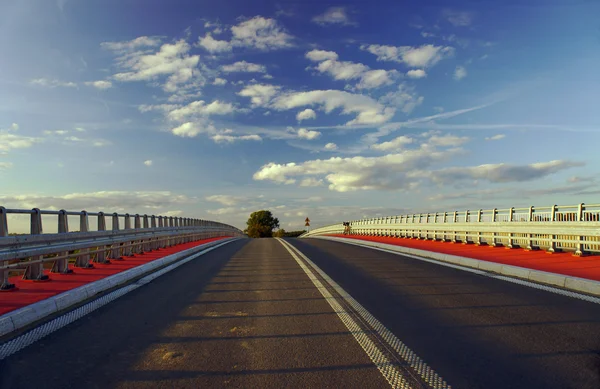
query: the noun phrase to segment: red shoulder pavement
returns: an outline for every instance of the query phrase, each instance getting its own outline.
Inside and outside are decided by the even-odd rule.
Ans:
[[[219,237],[181,244],[128,257],[125,257],[121,260],[113,260],[108,264],[102,264],[94,263],[94,268],[89,269],[73,268],[74,272],[70,274],[61,274],[46,272],[50,277],[50,281],[27,281],[18,276],[10,278],[10,282],[16,285],[16,289],[0,292],[0,316],[10,312],[85,285],[101,280],[105,278],[168,256],[189,249],[217,240],[224,239]]]
[[[509,249],[503,247],[481,246],[473,244],[454,244],[449,242],[388,237],[333,234],[327,236],[336,239],[344,238],[368,245],[382,245],[401,253],[427,257],[464,266],[529,280],[558,286],[575,291],[596,295],[600,295],[600,256],[589,256],[577,257],[569,253],[556,253],[550,254],[541,250]]]

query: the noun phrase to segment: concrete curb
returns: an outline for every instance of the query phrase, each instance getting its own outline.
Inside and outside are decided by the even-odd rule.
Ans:
[[[12,311],[0,316],[0,337],[1,337],[55,313],[70,307],[96,295],[104,291],[125,283],[143,274],[154,270],[165,265],[170,264],[201,251],[216,245],[236,239],[234,238],[227,238],[214,241],[164,257],[142,265],[62,293],[19,309]]]
[[[313,238],[335,241],[367,247],[374,247],[414,256],[428,258],[457,265],[476,269],[487,272],[491,272],[527,280],[533,282],[555,286],[573,291],[580,292],[596,296],[600,296],[600,281],[596,281],[592,280],[531,269],[470,258],[440,253],[375,242],[355,239],[321,236],[313,236]]]

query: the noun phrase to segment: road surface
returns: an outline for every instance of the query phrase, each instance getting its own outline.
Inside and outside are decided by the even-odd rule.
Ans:
[[[390,376],[403,372],[410,387],[435,387],[431,380],[421,380],[360,316],[297,252],[294,256],[276,239],[238,240],[206,254],[145,285],[0,362],[0,388],[197,388],[201,387],[248,388],[388,388],[399,383]],[[330,277],[453,388],[600,388],[600,305],[389,253],[317,239],[287,240]]]

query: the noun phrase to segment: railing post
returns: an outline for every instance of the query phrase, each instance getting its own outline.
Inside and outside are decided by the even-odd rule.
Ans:
[[[469,241],[469,232],[467,231],[469,228],[470,227],[465,227],[464,236],[465,238],[462,244],[469,244],[473,242]],[[466,210],[465,213],[465,224],[470,222],[470,210]]]
[[[79,253],[76,259],[75,267],[86,269],[87,268],[93,268],[94,266],[89,263],[90,259],[89,248],[80,249]],[[85,233],[89,232],[89,222],[88,213],[83,209],[80,214],[80,222],[79,233]]]
[[[151,246],[151,238],[148,238],[144,244],[142,246],[144,252],[153,250],[152,249]],[[143,217],[143,228],[145,229],[149,229],[150,227],[149,222],[149,218],[147,214],[144,214]]]
[[[583,236],[579,236],[579,238],[574,255],[577,256],[584,256],[586,253],[584,247],[585,241],[585,237]],[[584,215],[585,205],[586,204],[582,203],[578,205],[577,217],[577,221],[580,222],[584,221]]]
[[[161,229],[165,227],[165,221],[166,221],[165,217],[161,216],[159,216],[158,219],[158,228],[162,228]],[[159,248],[165,248],[166,246],[166,239],[162,238],[159,239],[161,239],[159,243]]]
[[[25,280],[34,280],[38,281],[47,280],[50,278],[44,273],[43,263],[39,262],[27,266],[23,278]],[[30,235],[38,235],[43,233],[42,222],[42,216],[41,212],[38,208],[34,208],[31,213],[30,226]],[[42,259],[42,255],[36,255],[31,257],[31,261],[37,261]]]
[[[479,246],[483,244],[482,240],[482,236],[481,227],[478,227],[477,241],[476,244],[477,245]],[[482,209],[479,209],[478,211],[477,218],[477,222],[480,223],[482,222]]]
[[[5,207],[0,206],[0,237],[8,237],[8,229],[7,216],[7,212]],[[9,270],[8,269],[4,270],[0,270],[0,290],[8,290],[13,289],[16,285],[9,283]],[[5,261],[1,263],[3,267],[8,263]]]
[[[116,243],[114,244],[113,244],[111,249],[110,256],[111,259],[118,260],[122,259],[120,246],[122,245],[120,243]],[[117,214],[116,212],[112,214],[112,229],[113,233],[118,233],[120,230],[119,219],[118,212]]]
[[[143,240],[141,239],[136,239],[133,246],[133,250],[134,254],[141,254],[143,253],[143,249],[142,244],[143,246]],[[140,215],[135,213],[134,218],[134,227],[136,232],[140,232],[136,230],[138,230],[142,228],[141,219]]]
[[[123,252],[123,256],[132,256],[133,254],[133,248],[132,244],[135,242],[132,240],[130,240],[126,242],[126,247],[124,247]],[[130,214],[126,213],[124,217],[124,231],[125,229],[127,233],[128,232],[132,229],[131,218]]]
[[[110,263],[110,261],[106,259],[106,248],[107,247],[103,246],[97,248],[98,250],[96,254],[96,258],[94,262],[99,263]],[[105,215],[103,212],[99,212],[97,218],[97,226],[98,226],[97,230],[100,231],[106,231],[106,222]]]
[[[533,234],[529,233],[531,234],[528,234],[528,244],[526,250],[535,250],[536,248],[533,243]],[[530,206],[529,208],[528,215],[528,222],[530,222],[530,223],[534,221],[534,206]]]
[[[454,225],[453,234],[452,243],[456,243],[458,242],[457,239],[458,232],[456,228],[456,224],[458,221],[458,212],[456,211],[454,211],[453,220],[453,227]]]
[[[555,235],[551,235],[549,248],[548,248],[547,252],[552,253],[553,253],[557,252],[557,248],[556,244],[557,236]],[[553,205],[551,209],[551,218],[550,222],[554,222],[556,221],[556,217],[557,205]]]
[[[514,236],[511,229],[511,232],[509,232],[507,249],[508,248],[510,249],[514,248],[514,243],[513,238]],[[509,215],[508,222],[512,222],[514,217],[514,207],[511,207],[509,211]]]
[[[155,215],[152,215],[150,219],[151,227],[153,230],[157,228],[157,219]],[[159,247],[159,243],[158,239],[160,238],[157,238],[152,241],[152,245],[151,249],[154,250],[158,249]]]
[[[444,212],[444,216],[443,220],[444,226],[443,235],[443,239],[441,239],[445,242],[448,241],[447,236],[447,225],[446,227],[447,222],[448,212]]]
[[[58,254],[60,256],[65,256],[65,258],[54,261],[51,272],[55,273],[59,273],[68,274],[73,272],[68,265],[68,256],[69,252],[65,251]],[[67,210],[60,210],[58,216],[58,233],[69,233]]]
[[[494,227],[493,237],[491,246],[494,247],[498,246],[497,237],[497,233],[495,228]],[[497,208],[494,208],[492,212],[492,221],[493,223],[497,222],[497,218],[498,212]]]

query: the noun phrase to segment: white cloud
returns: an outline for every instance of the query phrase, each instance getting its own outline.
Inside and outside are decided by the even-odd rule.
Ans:
[[[207,196],[205,199],[212,202],[217,202],[225,206],[233,206],[244,200],[244,199],[245,198],[236,196],[228,195],[210,195],[212,196]]]
[[[503,163],[497,164],[486,164],[473,167],[457,167],[447,168],[428,173],[429,177],[434,181],[440,183],[452,183],[459,180],[471,179],[484,180],[496,183],[517,182],[524,182],[541,178],[566,169],[585,165],[583,163],[560,160],[555,160],[547,162],[535,163],[527,165],[512,165]]]
[[[338,54],[332,51],[318,50],[315,49],[306,53],[305,56],[308,59],[312,61],[319,62],[327,60],[334,60],[334,61],[338,59]]]
[[[46,130],[42,132],[45,134],[43,135],[64,135],[68,133],[68,131],[66,130]]]
[[[6,129],[0,129],[0,155],[5,154],[14,149],[19,149],[32,147],[35,143],[40,143],[44,140],[42,138],[25,136],[19,135],[12,133],[19,130],[19,125],[16,123],[12,123],[10,127]]]
[[[309,130],[302,128],[300,128],[297,132],[298,138],[310,140],[313,140],[319,138],[322,134],[318,131]]]
[[[242,22],[235,26],[231,27],[231,31],[233,35],[232,42],[234,46],[250,47],[265,51],[284,48],[293,46],[292,41],[294,38],[283,30],[274,19],[266,18],[259,16],[253,18]]]
[[[147,160],[143,162],[145,166],[149,166],[148,167],[153,165],[153,161],[151,160]]]
[[[485,140],[490,141],[494,141],[504,139],[506,135],[504,134],[498,134],[490,137],[486,137]]]
[[[216,77],[218,78],[215,78],[212,84],[214,85],[218,85],[218,86],[227,84],[227,80],[226,80],[222,78]]]
[[[183,106],[170,110],[167,114],[167,118],[171,120],[180,122],[189,121],[190,118],[201,117],[213,115],[226,115],[236,111],[233,105],[229,103],[225,103],[218,100],[213,101],[209,104],[205,104],[203,100],[198,101],[195,101]]]
[[[238,92],[238,95],[251,98],[251,104],[254,106],[263,106],[267,105],[280,89],[280,87],[271,85],[263,84],[253,84],[245,87],[242,91]]]
[[[405,146],[413,143],[413,139],[409,137],[405,136],[400,136],[390,141],[383,142],[379,144],[374,144],[370,146],[373,149],[381,151],[392,151],[392,150],[396,151],[401,149]]]
[[[250,135],[240,135],[242,136],[228,135],[217,134],[211,137],[211,139],[217,143],[232,143],[238,141],[250,140],[251,141],[262,141],[262,138],[258,135],[254,134]]]
[[[398,74],[396,70],[389,71],[380,69],[376,70],[372,70],[364,64],[347,61],[337,61],[337,53],[319,50],[313,50],[304,55],[311,60],[316,62],[320,62],[316,67],[317,72],[330,74],[336,80],[351,80],[355,79],[359,81],[356,87],[360,89],[370,89],[379,87],[393,83]]]
[[[471,139],[468,137],[462,137],[451,135],[442,135],[444,136],[433,135],[426,141],[429,145],[445,147],[456,147],[462,145]]]
[[[171,129],[171,133],[177,136],[184,137],[195,137],[201,133],[212,134],[216,133],[217,131],[215,127],[212,124],[199,121],[194,122],[186,122],[175,128]]]
[[[105,90],[110,88],[113,86],[111,81],[99,80],[97,81],[87,82],[83,83],[87,86],[91,86],[101,90]]]
[[[290,92],[282,94],[273,99],[272,108],[279,110],[287,110],[305,106],[310,106],[319,105],[327,113],[339,108],[341,109],[343,114],[356,114],[356,118],[348,122],[347,125],[358,124],[376,124],[383,123],[389,120],[395,112],[393,108],[386,107],[371,98],[367,96],[335,90],[315,90],[306,92]]]
[[[312,21],[320,25],[336,24],[341,25],[356,25],[356,23],[350,20],[345,7],[330,7],[322,14],[316,16],[312,18]]]
[[[465,67],[461,66],[457,66],[454,73],[454,79],[456,80],[460,80],[467,76],[467,71]]]
[[[422,68],[430,67],[436,64],[441,60],[454,55],[454,48],[447,46],[435,46],[431,44],[423,45],[419,47],[401,46],[399,47],[373,44],[371,45],[361,45],[361,49],[369,52],[375,55],[379,61],[392,61],[406,64],[411,67]]]
[[[263,166],[252,176],[256,180],[270,180],[278,183],[293,184],[297,182],[296,177],[320,179],[325,179],[329,184],[328,188],[333,191],[344,192],[358,190],[415,189],[418,185],[423,176],[419,172],[430,167],[433,163],[441,161],[457,153],[457,150],[438,151],[431,148],[423,148],[414,150],[407,150],[400,153],[386,155],[378,157],[364,157],[360,156],[348,158],[334,157],[323,160],[310,160],[299,164],[295,163],[280,164],[271,162]]]
[[[225,40],[220,40],[213,38],[211,34],[207,33],[204,37],[200,37],[197,45],[202,47],[211,53],[217,53],[228,52],[232,51],[232,44]]]
[[[316,114],[314,110],[310,109],[305,109],[297,114],[296,117],[297,121],[299,121],[311,119],[316,119]]]
[[[147,47],[155,47],[160,46],[161,42],[160,38],[156,37],[141,36],[130,41],[116,42],[105,42],[101,43],[101,47],[105,49],[117,52],[129,52],[140,48]]]
[[[95,147],[104,147],[112,144],[110,141],[101,139],[97,139],[92,141],[92,145]]]
[[[417,106],[421,105],[424,100],[424,97],[417,94],[414,87],[408,85],[404,83],[398,85],[398,90],[394,92],[390,92],[380,98],[380,101],[384,104],[400,109],[403,113],[410,114]]]
[[[0,171],[5,170],[11,168],[12,168],[13,164],[10,162],[0,162]]]
[[[407,77],[415,79],[423,78],[427,76],[426,72],[422,69],[412,69],[414,70],[409,70],[406,74]]]
[[[81,142],[85,141],[84,139],[74,136],[68,136],[70,137],[65,137],[64,140],[70,142]]]
[[[299,184],[299,186],[304,187],[313,187],[322,186],[323,184],[323,180],[310,177],[311,178],[306,178],[301,180]]]
[[[221,70],[227,73],[236,72],[246,72],[265,73],[267,68],[263,65],[261,65],[244,61],[238,61],[233,64],[229,65],[225,65],[221,67]]]
[[[338,146],[334,143],[330,142],[331,143],[327,143],[324,147],[325,150],[332,151],[337,150]]]
[[[447,20],[453,25],[457,27],[463,27],[471,25],[473,16],[473,14],[469,12],[461,11],[448,10],[444,10],[442,14],[446,20]]]
[[[31,86],[32,85],[51,88],[62,87],[71,87],[69,88],[77,87],[77,84],[73,82],[68,82],[55,79],[39,78],[35,79],[31,79],[29,82]]]
[[[162,77],[167,77],[166,81],[163,85],[163,89],[168,92],[186,93],[189,88],[197,89],[203,82],[198,69],[199,59],[199,55],[189,55],[190,45],[184,40],[180,40],[174,43],[163,44],[157,52],[147,51],[127,51],[117,58],[117,63],[123,71],[114,75],[114,79],[124,82],[143,81],[152,81]]]

